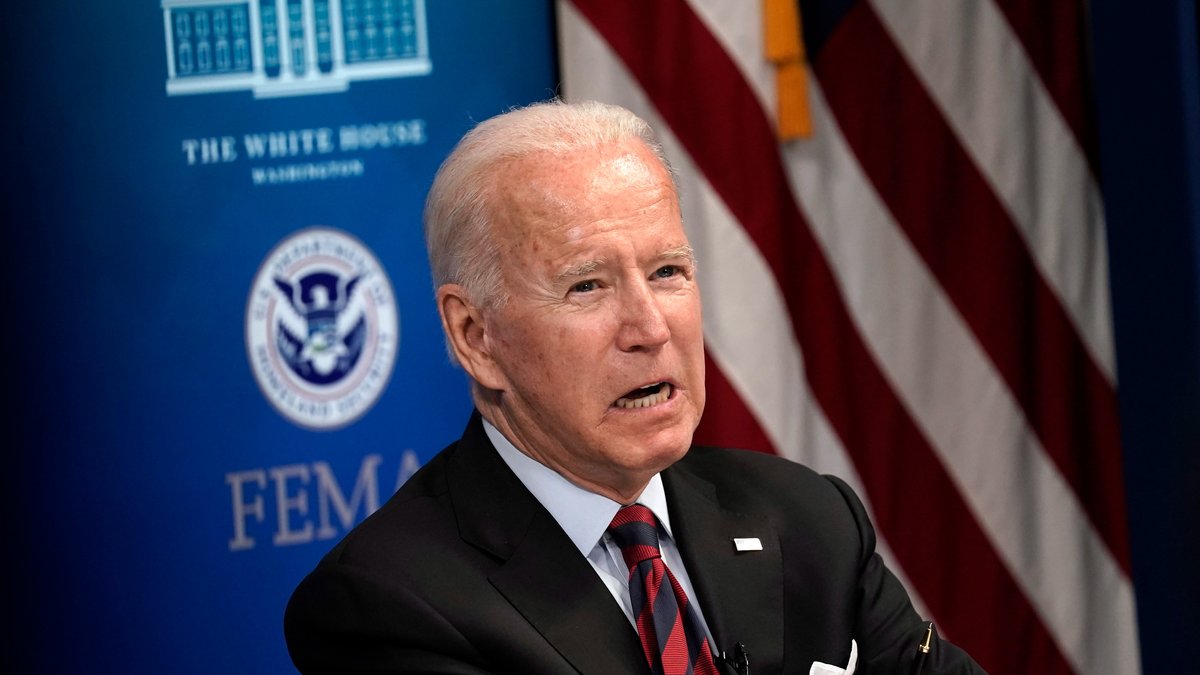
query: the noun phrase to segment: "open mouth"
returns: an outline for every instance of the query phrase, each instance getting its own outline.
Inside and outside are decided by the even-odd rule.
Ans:
[[[614,406],[623,409],[630,409],[647,408],[665,402],[670,398],[673,388],[668,382],[660,382],[633,390],[615,401]]]

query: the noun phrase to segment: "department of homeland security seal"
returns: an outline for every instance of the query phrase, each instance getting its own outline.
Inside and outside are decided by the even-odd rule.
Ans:
[[[246,346],[251,369],[264,395],[281,415],[300,426],[315,430],[331,430],[350,424],[366,413],[381,395],[390,377],[398,345],[398,314],[389,280],[371,251],[351,235],[332,228],[316,227],[297,231],[278,243],[263,261],[255,277],[247,303],[245,326]]]

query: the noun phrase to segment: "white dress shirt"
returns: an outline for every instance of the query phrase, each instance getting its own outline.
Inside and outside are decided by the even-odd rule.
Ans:
[[[490,440],[504,461],[526,487],[552,516],[591,565],[636,630],[636,620],[628,586],[629,572],[619,548],[606,530],[622,504],[577,486],[556,472],[521,452],[485,418],[483,425]],[[718,652],[672,534],[665,493],[660,474],[655,474],[636,502],[648,507],[659,520],[660,547],[665,564],[682,586],[703,627],[713,653]]]

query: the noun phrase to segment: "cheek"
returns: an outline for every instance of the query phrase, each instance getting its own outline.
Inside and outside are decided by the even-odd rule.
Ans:
[[[532,344],[526,331],[519,329],[525,324],[519,319],[515,320],[507,319],[502,323],[498,322],[491,330],[492,348],[492,357],[501,369],[508,375],[510,380],[515,382],[533,371],[538,359],[539,350]]]
[[[699,299],[694,295],[689,294],[688,296],[679,298],[679,301],[671,306],[669,322],[674,336],[683,341],[702,341],[703,329],[701,309]]]
[[[562,322],[546,327],[546,333],[553,336],[552,342],[556,353],[564,355],[565,359],[572,362],[574,368],[583,365],[578,360],[583,359],[594,361],[602,356],[607,348],[613,344],[614,340],[616,322],[612,311],[606,309],[599,311],[578,313],[565,318]]]
[[[580,341],[579,336],[570,329],[525,319],[518,319],[512,323],[517,329],[507,331],[498,338],[507,368],[514,376],[536,387],[542,387],[553,383],[565,384],[574,372],[580,359],[577,351]]]

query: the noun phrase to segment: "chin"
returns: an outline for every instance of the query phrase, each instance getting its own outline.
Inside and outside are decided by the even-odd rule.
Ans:
[[[647,443],[640,446],[640,451],[644,456],[644,469],[660,471],[668,467],[683,458],[691,447],[692,431],[673,430],[669,432],[659,434]],[[632,452],[640,452],[636,447]]]

